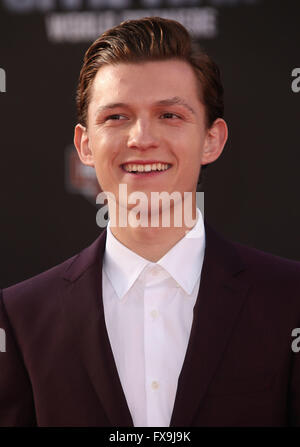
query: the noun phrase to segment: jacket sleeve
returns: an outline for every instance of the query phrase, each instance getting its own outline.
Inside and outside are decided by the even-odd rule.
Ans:
[[[0,426],[4,427],[15,426],[36,426],[36,421],[33,397],[31,385],[23,360],[22,356],[14,336],[14,332],[9,320],[4,304],[2,291],[0,289]]]

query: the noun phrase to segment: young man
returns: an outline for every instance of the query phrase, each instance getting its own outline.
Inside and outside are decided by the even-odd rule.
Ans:
[[[1,354],[0,383],[0,425],[85,426],[282,426],[300,424],[300,360],[292,348],[292,331],[300,325],[300,267],[298,263],[282,259],[224,240],[205,223],[196,204],[196,189],[201,167],[214,161],[220,156],[227,138],[227,127],[223,117],[223,91],[218,69],[210,58],[194,47],[186,30],[177,22],[154,17],[124,23],[104,33],[87,51],[81,72],[77,94],[78,118],[74,140],[81,162],[95,168],[101,189],[109,195],[109,224],[96,241],[76,256],[47,272],[2,291],[0,326],[6,333],[6,352]],[[133,226],[134,203],[127,198],[132,194],[145,199],[140,208],[147,225]],[[168,209],[162,202],[152,207],[153,192],[166,194],[175,198]],[[189,210],[194,225],[187,225],[186,215]],[[120,185],[126,186],[127,196],[120,194]],[[162,221],[169,214],[170,225],[165,226]],[[183,217],[181,225],[174,225],[177,217]],[[125,213],[127,224],[120,223]]]

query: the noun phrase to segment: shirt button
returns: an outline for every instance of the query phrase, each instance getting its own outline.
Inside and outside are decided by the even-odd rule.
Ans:
[[[159,383],[157,381],[153,381],[151,385],[152,389],[158,389],[159,387]]]
[[[155,319],[157,317],[158,313],[155,309],[153,310],[152,310],[150,314],[151,314],[152,318]]]

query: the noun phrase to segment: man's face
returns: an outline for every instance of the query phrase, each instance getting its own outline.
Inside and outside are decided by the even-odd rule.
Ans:
[[[126,184],[128,194],[134,191],[143,191],[150,201],[150,191],[160,192],[165,191],[171,194],[173,191],[186,192],[195,192],[201,164],[208,163],[207,154],[210,142],[209,130],[205,127],[205,108],[198,98],[197,79],[191,67],[185,61],[171,60],[140,63],[122,63],[115,65],[107,65],[99,69],[92,86],[90,103],[88,108],[87,129],[77,126],[76,146],[83,162],[95,167],[98,180],[103,191],[110,191],[118,198],[119,183]],[[127,171],[146,163],[152,167],[160,163],[168,169],[154,172],[136,173]]]

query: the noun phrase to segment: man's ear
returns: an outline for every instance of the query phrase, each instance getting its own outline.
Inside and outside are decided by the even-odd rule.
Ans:
[[[80,124],[77,124],[74,130],[74,144],[77,150],[80,159],[83,164],[94,167],[94,159],[93,154],[89,146],[89,140],[86,128]]]
[[[214,122],[210,128],[207,131],[206,139],[204,144],[204,148],[202,156],[202,166],[213,162],[218,159],[222,152],[228,137],[228,130],[226,122],[223,119],[219,118],[214,121]]]

